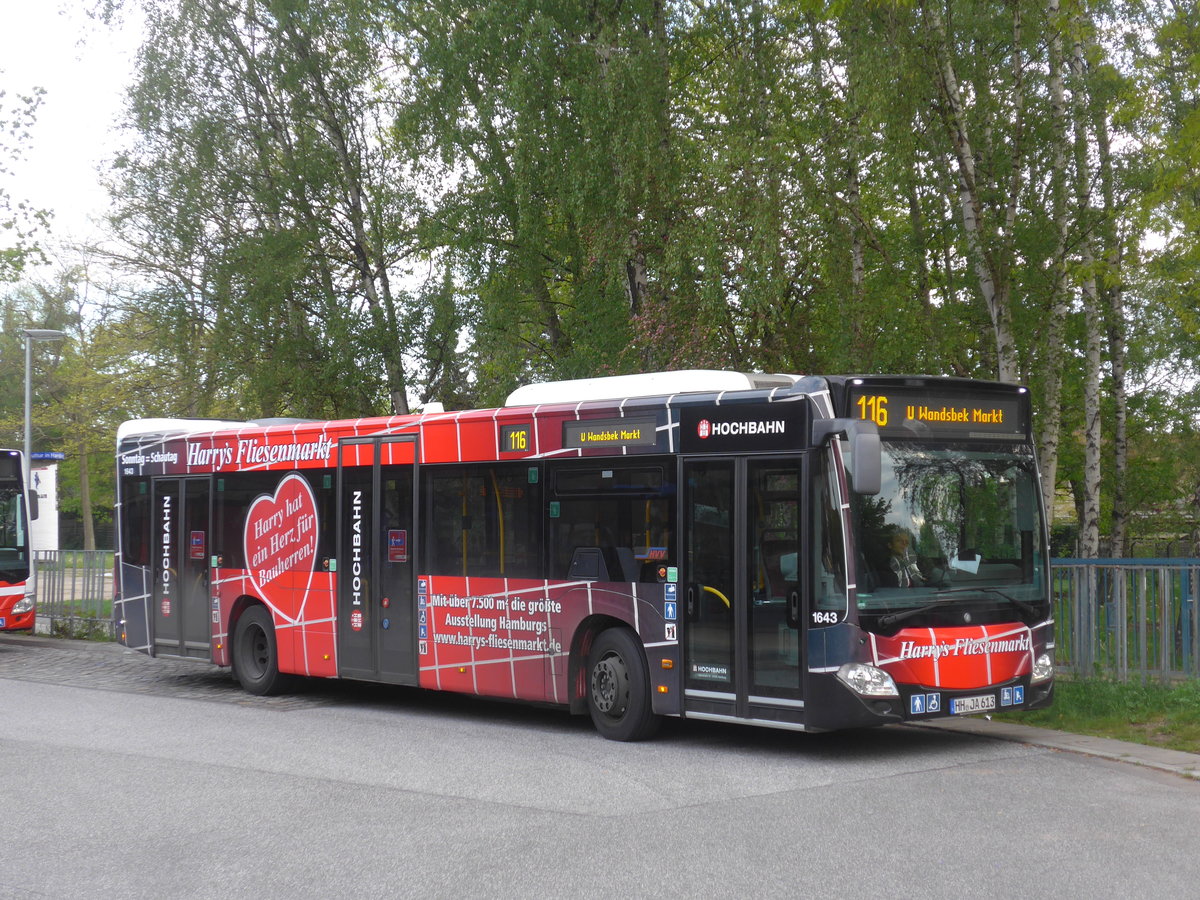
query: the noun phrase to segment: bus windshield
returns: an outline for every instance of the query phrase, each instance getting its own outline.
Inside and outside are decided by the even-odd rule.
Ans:
[[[934,445],[894,441],[883,443],[882,490],[876,495],[854,495],[851,509],[859,563],[857,603],[861,625],[868,630],[890,635],[903,628],[987,624],[1012,621],[1034,624],[1048,615],[1045,579],[1048,564],[1043,539],[1035,462],[1031,447],[1017,444],[982,445],[957,443]]]
[[[26,524],[21,494],[18,483],[7,481],[0,482],[0,578],[11,583],[24,580],[28,575],[28,545]]]

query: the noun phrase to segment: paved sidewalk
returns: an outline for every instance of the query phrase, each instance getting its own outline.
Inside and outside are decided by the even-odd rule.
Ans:
[[[250,695],[242,690],[229,669],[222,669],[200,660],[174,659],[153,659],[145,654],[108,641],[87,641],[17,633],[0,634],[0,676],[45,683],[234,703],[239,705],[283,709],[304,708],[332,702],[321,690],[330,686],[323,683],[303,686],[295,693],[264,697]]]
[[[911,724],[915,727],[924,727],[969,733],[996,739],[1012,741],[1131,763],[1194,779],[1200,780],[1200,755],[1111,739],[1076,734],[977,717],[939,719]]]

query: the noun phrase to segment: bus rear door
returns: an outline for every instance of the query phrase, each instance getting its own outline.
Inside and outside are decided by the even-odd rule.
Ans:
[[[153,655],[176,656],[211,659],[211,634],[208,543],[210,532],[211,478],[202,477],[158,478],[153,481],[152,562],[154,574],[152,602]]]
[[[339,674],[345,677],[412,685],[417,684],[417,626],[414,596],[414,521],[416,437],[347,438],[339,444],[338,611],[337,629]]]

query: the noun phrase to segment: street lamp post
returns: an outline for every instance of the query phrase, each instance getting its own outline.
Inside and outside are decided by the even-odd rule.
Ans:
[[[31,479],[31,434],[32,430],[31,419],[32,394],[31,387],[32,346],[35,341],[52,341],[64,339],[66,335],[63,331],[48,329],[22,329],[25,340],[24,406],[24,482],[26,491],[32,490]],[[29,559],[32,571],[32,552]]]

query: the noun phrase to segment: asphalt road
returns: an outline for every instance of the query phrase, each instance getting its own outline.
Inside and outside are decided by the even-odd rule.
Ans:
[[[653,743],[616,744],[598,738],[587,721],[561,712],[371,685],[313,683],[289,698],[253,698],[239,691],[228,673],[202,664],[156,660],[110,645],[0,637],[0,822],[7,840],[0,854],[0,898],[83,897],[707,897],[1196,897],[1200,883],[1200,782],[1138,766],[966,733],[908,726],[834,735],[806,735],[672,721]]]

